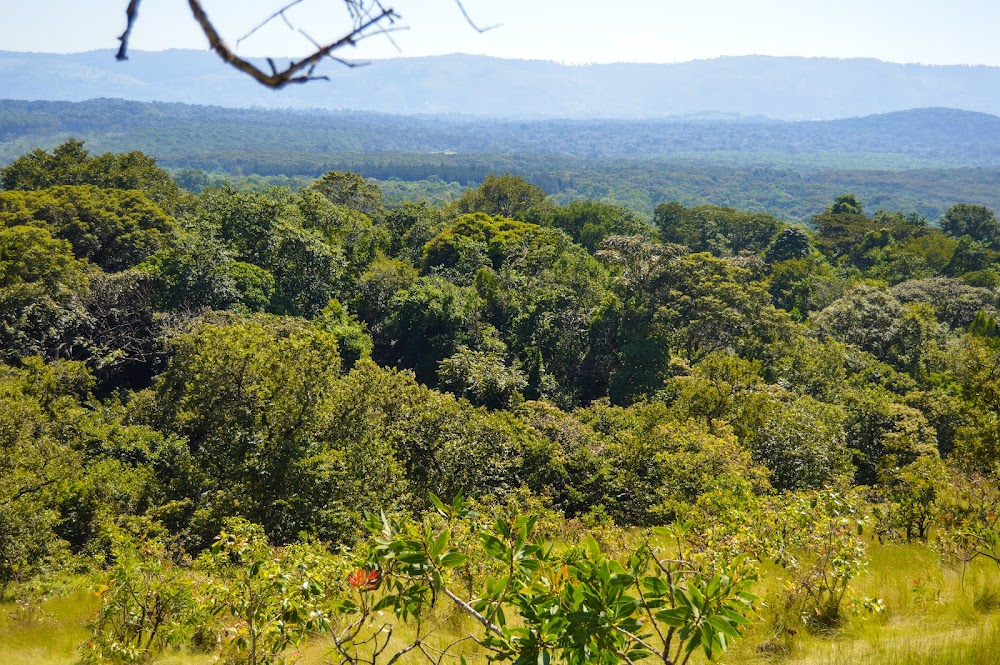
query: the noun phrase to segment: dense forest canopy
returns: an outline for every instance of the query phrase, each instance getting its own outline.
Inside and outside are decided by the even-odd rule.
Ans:
[[[491,174],[447,205],[386,202],[378,185],[352,172],[328,172],[301,189],[185,191],[143,153],[92,155],[80,141],[20,155],[0,172],[0,592],[87,567],[108,573],[87,658],[140,659],[172,644],[220,650],[235,662],[251,662],[232,625],[254,634],[252,657],[265,663],[301,638],[330,633],[345,662],[364,638],[350,618],[384,610],[404,623],[446,594],[486,629],[485,648],[514,660],[557,653],[568,662],[630,662],[654,657],[650,643],[711,656],[738,638],[754,608],[752,560],[778,560],[793,566],[776,644],[801,626],[835,627],[849,609],[880,611],[880,601],[847,593],[865,563],[862,527],[891,542],[941,540],[955,556],[997,558],[1000,329],[1000,225],[991,209],[975,203],[954,204],[938,219],[881,208],[845,192],[814,211],[809,227],[729,207],[662,202],[649,223],[633,210],[593,199],[558,204],[540,187],[512,174]],[[480,518],[528,505],[548,517],[548,539],[572,537],[574,525],[683,528],[655,533],[684,543],[681,555],[668,561],[654,538],[619,560],[612,536],[554,553],[530,539],[535,518]],[[148,598],[168,599],[153,625],[139,620],[121,585],[142,582]],[[281,617],[281,630],[240,604],[237,588],[262,599],[254,611]],[[473,565],[464,548],[484,548]],[[341,618],[354,629],[330,629]]]

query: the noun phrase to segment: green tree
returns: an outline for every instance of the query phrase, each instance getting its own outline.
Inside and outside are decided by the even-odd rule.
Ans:
[[[834,203],[824,213],[814,216],[813,223],[817,230],[816,246],[832,261],[848,253],[854,245],[861,241],[868,232],[878,230],[881,226],[870,218],[862,214],[862,205],[853,195],[844,195],[837,198]]]
[[[343,371],[349,371],[360,360],[371,356],[373,343],[363,324],[337,300],[331,300],[313,322],[321,329],[334,335],[337,339],[339,354],[343,364]]]
[[[900,303],[886,290],[866,284],[858,284],[842,297],[814,316],[813,320],[819,330],[884,360],[888,357],[889,348],[896,338],[901,309]]]
[[[663,242],[679,244],[691,248],[695,248],[700,244],[701,232],[698,225],[698,220],[695,214],[676,201],[658,205],[654,211],[654,224],[659,231],[660,237]]]
[[[70,139],[48,152],[38,149],[20,157],[7,166],[0,169],[0,182],[5,190],[40,190],[63,185],[90,185],[103,189],[140,191],[172,215],[180,210],[183,198],[177,185],[163,170],[156,166],[155,159],[140,152],[132,152],[121,154],[107,153],[91,158],[82,141]]]
[[[823,309],[842,296],[848,284],[847,280],[837,274],[818,252],[807,257],[782,261],[771,265],[767,282],[767,286],[775,306],[790,312],[798,319],[806,318],[815,312]]]
[[[777,489],[788,490],[817,489],[832,485],[851,476],[853,469],[844,431],[845,413],[841,408],[818,401],[808,396],[786,399],[780,399],[761,395],[747,401],[744,411],[745,415],[737,425],[741,440],[752,452],[754,461],[771,469],[770,481]]]
[[[984,206],[961,203],[948,209],[942,218],[940,224],[942,229],[950,236],[957,238],[968,235],[974,240],[985,243],[996,249],[1000,249],[1000,226],[992,210]]]
[[[195,228],[183,234],[170,246],[147,259],[140,267],[150,278],[155,287],[153,297],[158,308],[169,311],[198,311],[202,309],[239,309],[251,312],[268,311],[272,309],[275,287],[274,275],[255,265],[236,260],[233,252],[223,240],[213,237],[209,230]]]
[[[361,175],[351,172],[332,171],[325,174],[309,186],[308,190],[318,192],[330,202],[370,216],[383,214],[384,210],[381,203],[382,193],[377,185],[364,179]]]
[[[75,259],[69,243],[52,237],[46,229],[24,226],[0,227],[0,354],[10,363],[24,357],[37,354],[47,358],[66,357],[75,331],[86,317],[83,305],[83,297],[88,287],[85,264]]]
[[[140,419],[187,440],[194,466],[186,472],[184,495],[190,504],[179,525],[195,543],[203,545],[220,528],[222,517],[246,516],[264,525],[277,540],[286,541],[307,528],[321,532],[325,529],[301,498],[303,487],[310,487],[310,477],[318,472],[307,460],[318,452],[324,409],[341,366],[336,336],[302,322],[289,319],[265,318],[222,324],[205,324],[173,341],[171,362],[146,396],[135,403]]]
[[[325,576],[341,572],[321,546],[296,544],[279,550],[271,548],[261,527],[240,519],[229,519],[210,550],[198,558],[198,568],[213,575],[213,584],[206,586],[204,603],[220,625],[220,656],[227,662],[245,663],[249,665],[270,665],[284,662],[283,654],[303,641],[312,633],[329,628],[328,613],[331,609],[331,599],[326,594]]]
[[[896,401],[891,393],[881,388],[860,388],[845,394],[844,405],[847,416],[845,427],[848,445],[853,451],[856,470],[855,482],[870,485],[878,482],[882,474],[910,464],[923,456],[937,456],[937,446],[936,433],[920,411]]]
[[[439,209],[432,207],[425,203],[416,203],[404,202],[403,204],[390,208],[382,220],[390,234],[389,254],[415,264],[419,264],[422,259],[424,245],[448,225]]]
[[[373,339],[375,358],[381,362],[386,362],[390,356],[392,341],[390,326],[393,298],[400,292],[409,289],[419,277],[418,271],[409,263],[401,260],[382,257],[376,259],[358,279],[353,288],[349,303],[360,319],[367,327]]]
[[[748,452],[742,448],[731,430],[724,426],[711,430],[707,425],[690,420],[677,422],[663,404],[639,404],[626,408],[598,404],[576,413],[582,422],[608,438],[601,454],[608,460],[608,511],[619,524],[661,524],[676,518],[705,495],[716,493],[745,497],[766,487],[766,470],[754,464]]]
[[[810,239],[803,230],[793,227],[786,227],[777,234],[764,255],[764,260],[771,264],[779,262],[807,258],[812,252]]]
[[[595,252],[606,238],[613,236],[651,235],[654,229],[633,211],[622,206],[617,206],[594,200],[572,201],[566,206],[555,208],[552,219],[552,225],[565,231],[576,242],[587,248],[591,253]]]
[[[62,435],[71,413],[78,411],[80,397],[88,395],[93,383],[86,369],[80,363],[60,362],[47,367],[37,358],[26,359],[24,371],[0,366],[0,596],[4,595],[9,584],[28,580],[40,574],[57,572],[67,555],[67,543],[58,535],[60,522],[59,504],[78,475],[80,455]]]
[[[527,383],[522,372],[518,368],[507,365],[502,355],[495,352],[474,351],[460,346],[455,354],[439,362],[437,375],[440,388],[470,400],[474,404],[491,408],[507,408],[515,398],[520,398],[520,391],[524,389]]]
[[[694,363],[713,351],[728,349],[751,357],[786,327],[785,318],[770,305],[770,297],[761,283],[754,280],[750,271],[706,254],[691,254],[669,264],[657,280],[659,287],[655,303],[658,307],[653,318],[654,325],[663,330],[672,348]]]
[[[196,630],[194,624],[205,621],[207,613],[198,613],[190,579],[185,579],[182,569],[173,565],[163,544],[149,537],[134,537],[119,529],[112,527],[106,537],[109,541],[108,566],[103,582],[94,593],[100,600],[100,606],[89,626],[93,637],[81,646],[84,662],[143,662],[171,647],[182,647]]]
[[[536,214],[544,208],[546,195],[542,189],[528,182],[524,178],[507,174],[499,176],[490,174],[486,176],[482,184],[476,189],[469,189],[455,202],[454,207],[459,213],[473,213],[480,212],[488,215],[516,219],[525,219],[532,214]]]
[[[969,273],[973,273],[985,270],[996,261],[996,253],[984,242],[978,241],[967,235],[959,238],[952,255],[941,271],[944,276],[959,277]]]
[[[863,205],[855,194],[845,194],[836,197],[834,203],[828,208],[827,212],[835,215],[848,214],[858,215],[862,214],[863,209]]]
[[[902,303],[926,304],[932,308],[937,320],[956,330],[963,330],[969,327],[979,312],[992,308],[996,302],[996,296],[990,289],[974,287],[954,278],[938,277],[908,281],[898,284],[891,289],[891,293]]]
[[[558,232],[545,230],[536,225],[515,221],[502,217],[491,217],[481,213],[459,216],[455,222],[428,241],[424,249],[423,266],[424,272],[440,267],[465,275],[474,274],[479,267],[488,266],[498,270],[509,260],[529,247],[552,243]]]
[[[176,223],[142,192],[104,189],[91,185],[69,185],[31,191],[0,192],[0,224],[44,226],[55,236],[70,241],[76,257],[90,260],[108,271],[122,270],[133,266],[169,244],[177,232]]]
[[[343,253],[347,261],[347,271],[352,280],[367,268],[376,257],[390,249],[389,231],[373,223],[372,218],[381,218],[381,208],[371,213],[343,204],[331,202],[314,191],[307,189],[300,193],[292,202],[294,207],[285,214],[285,219],[309,230],[318,231],[330,246]]]
[[[422,277],[407,289],[396,294],[391,304],[392,312],[389,322],[392,358],[403,367],[413,369],[419,380],[434,384],[439,362],[452,355],[464,344],[470,348],[476,348],[478,323],[481,300],[474,288],[457,286],[440,277]]]

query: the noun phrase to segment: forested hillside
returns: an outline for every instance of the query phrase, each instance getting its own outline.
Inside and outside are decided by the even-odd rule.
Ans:
[[[149,156],[138,152],[91,154],[81,142],[24,154],[0,170],[0,603],[26,630],[44,620],[45,599],[82,584],[97,591],[78,655],[85,662],[139,662],[170,656],[270,664],[315,646],[323,663],[468,662],[678,663],[718,656],[746,639],[739,661],[792,658],[801,645],[871,622],[922,631],[951,612],[965,621],[956,657],[988,663],[1000,647],[993,631],[1000,558],[1000,397],[995,376],[1000,364],[1000,221],[985,206],[958,202],[937,219],[881,209],[846,191],[814,210],[809,229],[765,213],[708,205],[658,204],[651,224],[631,209],[587,198],[561,204],[521,177],[491,174],[446,205],[386,202],[378,186],[351,172],[330,171],[300,189],[183,191]],[[864,576],[875,550],[923,558],[913,585]]]
[[[196,191],[221,181],[258,189],[273,185],[301,187],[329,170],[350,170],[380,181],[388,201],[423,200],[439,205],[458,197],[464,187],[477,185],[489,173],[514,173],[545,189],[560,204],[587,197],[627,206],[650,218],[656,206],[668,201],[738,207],[808,224],[814,213],[843,191],[857,192],[874,209],[902,210],[935,219],[953,205],[964,201],[999,209],[1000,119],[994,116],[943,109],[927,109],[840,121],[796,123],[724,118],[678,119],[667,121],[513,121],[322,112],[271,112],[103,100],[78,103],[0,101],[0,162],[7,162],[34,148],[50,148],[75,135],[100,150],[124,151],[141,150],[156,157],[184,187]]]
[[[283,157],[347,153],[425,153],[507,155],[548,155],[581,158],[647,158],[699,155],[703,160],[740,164],[813,166],[856,165],[881,156],[887,166],[1000,166],[1000,116],[943,108],[926,108],[840,120],[792,122],[719,115],[680,117],[655,120],[511,120],[448,116],[410,116],[352,112],[298,111],[271,111],[99,99],[76,103],[0,100],[0,138],[12,147],[17,140],[52,140],[66,133],[100,141],[108,149],[139,148],[158,151],[172,165],[231,168],[236,157],[250,163]]]

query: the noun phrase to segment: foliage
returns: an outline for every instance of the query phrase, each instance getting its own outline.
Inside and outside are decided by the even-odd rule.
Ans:
[[[458,286],[440,277],[422,277],[407,289],[396,293],[391,304],[393,310],[388,322],[393,342],[391,357],[405,367],[412,368],[421,380],[430,382],[436,374],[437,363],[454,354],[463,343],[473,347],[477,339],[477,322],[480,299],[474,288]]]
[[[710,252],[717,256],[737,255],[744,252],[760,253],[772,243],[772,239],[777,243],[779,232],[784,233],[783,224],[772,215],[742,212],[731,208],[705,205],[688,209],[676,202],[659,205],[654,212],[654,221],[660,232],[661,239],[666,242],[686,245],[693,252]],[[791,258],[803,250],[780,249]],[[782,235],[782,245],[789,243],[790,236]]]
[[[356,173],[332,171],[325,174],[307,188],[319,193],[332,203],[336,205],[342,205],[353,210],[369,215],[377,214],[382,211],[381,200],[382,196],[378,186],[365,180]]]
[[[147,537],[135,538],[114,529],[106,537],[110,540],[109,567],[105,576],[106,583],[99,585],[94,594],[100,599],[100,606],[90,625],[93,637],[82,646],[83,662],[109,661],[115,663],[146,662],[153,655],[186,642],[198,628],[199,618],[191,584],[180,569],[172,565],[169,555],[161,543]]]
[[[0,170],[0,180],[5,190],[40,190],[63,185],[88,185],[107,190],[134,190],[144,192],[147,196],[169,212],[174,212],[181,203],[181,193],[177,185],[163,170],[156,166],[156,160],[148,155],[135,150],[124,154],[106,153],[96,157],[91,157],[82,140],[70,139],[55,147],[50,153],[43,150],[35,150],[18,158]]]
[[[653,229],[632,210],[623,206],[617,206],[594,200],[572,201],[570,204],[554,209],[551,224],[569,234],[575,242],[585,247],[591,252],[595,252],[606,238],[614,236],[652,235]]]
[[[217,622],[219,658],[224,663],[255,665],[279,665],[290,661],[285,653],[312,632],[325,629],[329,626],[327,587],[342,571],[322,546],[304,543],[276,550],[270,547],[260,526],[232,518],[213,544],[196,562],[197,569],[210,576],[211,583],[203,588],[200,602],[204,609]]]
[[[459,347],[457,353],[439,362],[438,379],[440,387],[468,399],[475,404],[492,408],[503,408],[510,405],[527,383],[520,371],[505,364],[502,356],[496,353],[487,353],[471,350],[465,347]]]
[[[176,231],[176,223],[142,192],[98,188],[92,185],[68,185],[27,192],[12,191],[0,193],[0,223],[8,226],[25,225],[46,227],[54,237],[69,240],[77,258],[90,260],[110,273],[132,267],[168,244]]]
[[[316,452],[327,387],[341,373],[337,339],[331,334],[292,320],[264,319],[205,325],[173,341],[171,362],[151,390],[149,412],[142,414],[143,419],[187,440],[195,467],[184,472],[189,485],[185,522],[189,522],[193,538],[209,538],[219,527],[224,516],[246,515],[258,520],[283,539],[291,538],[314,519],[298,499],[293,479],[297,474],[305,484],[313,472],[306,462]]]
[[[907,542],[917,539],[925,542],[929,537],[931,528],[937,523],[949,490],[949,470],[946,464],[938,458],[925,456],[897,470],[888,482],[886,509],[880,527],[889,530],[902,530],[902,534]]]
[[[81,298],[87,287],[86,266],[73,257],[69,243],[52,237],[48,230],[26,226],[0,227],[0,353],[7,362],[16,362],[21,358],[36,355],[54,359],[65,355],[63,349],[84,316]]]
[[[450,207],[385,204],[374,184],[353,173],[331,172],[303,191],[226,186],[172,199],[155,192],[156,174],[143,159],[100,161],[110,170],[134,162],[139,191],[101,182],[82,146],[70,145],[17,162],[18,189],[3,192],[0,258],[0,592],[26,597],[69,568],[104,565],[105,584],[88,654],[93,659],[150,659],[169,649],[206,649],[231,662],[275,662],[322,638],[348,663],[473,655],[575,662],[681,661],[696,651],[719,654],[753,606],[745,596],[754,574],[740,555],[787,564],[788,590],[767,589],[775,645],[799,625],[837,631],[851,610],[880,608],[857,583],[866,559],[858,523],[883,540],[929,541],[965,564],[996,558],[996,463],[1000,450],[997,250],[986,237],[951,237],[915,213],[882,209],[867,217],[858,196],[841,196],[805,230],[755,210],[658,201],[654,228],[633,211],[594,198],[566,205],[517,176],[491,179]],[[464,620],[482,626],[477,641],[445,642]],[[954,220],[987,219],[983,211],[955,209]],[[470,497],[447,505],[429,496]],[[59,181],[44,180],[47,159]]]
[[[66,561],[67,543],[58,535],[60,515],[57,509],[58,501],[65,496],[73,479],[73,467],[81,462],[78,453],[67,444],[61,431],[69,414],[78,406],[78,391],[85,393],[91,386],[91,378],[78,363],[60,363],[44,366],[39,358],[29,358],[26,370],[0,369],[0,597],[11,583],[26,581],[37,575],[52,574]]]
[[[495,658],[520,663],[547,662],[555,657],[569,663],[630,662],[652,659],[665,663],[686,663],[696,649],[710,656],[725,651],[732,640],[738,639],[756,598],[748,591],[757,575],[746,559],[739,558],[717,567],[692,557],[685,551],[685,527],[658,530],[656,534],[680,550],[677,558],[669,557],[650,537],[644,538],[636,550],[619,560],[609,555],[590,537],[561,554],[531,538],[537,518],[526,515],[502,516],[473,531],[492,570],[482,580],[479,594],[467,600],[450,588],[451,570],[467,565],[470,556],[453,545],[452,521],[475,519],[458,499],[450,506],[434,499],[437,510],[448,520],[446,528],[434,529],[428,521],[416,529],[406,529],[393,521],[373,519],[369,526],[377,535],[373,563],[387,592],[376,608],[385,606],[404,619],[438,593],[482,624],[485,635],[478,640]]]
[[[981,557],[1000,565],[1000,522],[998,518],[1000,503],[1000,491],[994,474],[988,476],[976,475],[958,476],[943,502],[942,521],[946,527],[938,539],[944,551],[963,565]]]
[[[545,192],[539,187],[528,182],[523,178],[508,173],[501,176],[488,175],[477,189],[466,191],[454,204],[454,208],[461,213],[479,213],[508,218],[521,219],[538,213],[545,203]]]
[[[786,592],[786,612],[791,621],[820,629],[835,626],[843,620],[843,610],[878,612],[882,610],[882,601],[876,598],[856,597],[850,593],[852,581],[864,573],[867,567],[866,548],[862,535],[868,521],[856,497],[832,491],[822,491],[804,495],[789,505],[780,517],[780,530],[772,534],[774,541],[769,544],[779,563],[796,572]]]
[[[1000,243],[1000,227],[993,212],[984,206],[965,204],[957,204],[946,211],[941,221],[941,228],[949,235],[957,238],[968,236],[975,240],[983,242],[995,247]]]

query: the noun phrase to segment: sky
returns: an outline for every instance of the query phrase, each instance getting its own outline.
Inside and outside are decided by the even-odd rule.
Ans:
[[[382,0],[401,16],[390,36],[377,35],[340,54],[355,60],[448,54],[458,52],[576,64],[607,62],[679,62],[729,55],[761,55],[823,57],[871,57],[894,63],[1000,65],[1000,3],[996,0],[658,0],[637,0],[622,3],[594,0],[464,0],[465,9],[479,26],[497,26],[481,34],[468,24],[454,0]],[[0,0],[0,50],[64,53],[117,48],[116,38],[124,29],[126,0]],[[248,56],[298,56],[312,48],[307,36],[319,42],[336,40],[348,26],[343,0],[301,0],[286,13],[292,27],[279,19],[240,43],[237,53]],[[184,0],[143,0],[130,45],[136,50],[205,49],[207,45]],[[202,0],[206,10],[230,46],[289,0]]]

